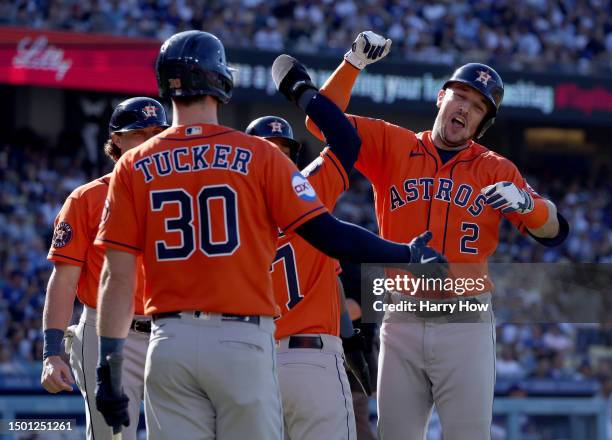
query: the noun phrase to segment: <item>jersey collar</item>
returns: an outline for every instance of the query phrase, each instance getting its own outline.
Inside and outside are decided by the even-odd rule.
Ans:
[[[486,148],[470,139],[467,147],[462,150],[442,166],[443,167],[453,163],[459,160],[470,160],[488,150]],[[442,164],[438,151],[432,140],[431,131],[425,131],[417,134],[417,138],[421,141],[421,143],[430,155],[432,155],[436,160],[438,164]]]

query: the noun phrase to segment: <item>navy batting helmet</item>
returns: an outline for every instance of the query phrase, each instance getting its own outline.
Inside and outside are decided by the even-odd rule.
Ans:
[[[164,107],[156,100],[148,97],[136,97],[125,100],[115,107],[109,123],[109,132],[123,132],[156,126],[167,128],[169,125]]]
[[[483,136],[485,132],[494,122],[495,118],[503,100],[504,90],[503,82],[499,74],[492,68],[484,64],[478,63],[468,63],[458,68],[453,74],[443,85],[444,90],[454,83],[462,83],[474,89],[483,95],[490,105],[490,109],[487,115],[483,119],[477,132],[477,139]]]
[[[294,138],[293,131],[291,125],[283,118],[276,116],[265,116],[254,120],[249,124],[245,132],[250,135],[262,137],[270,140],[279,139],[285,140],[290,149],[290,158],[295,163],[302,145]]]
[[[215,97],[224,104],[230,101],[233,86],[232,70],[227,65],[224,47],[220,40],[210,33],[192,30],[175,34],[164,42],[157,57],[155,69],[160,96],[164,98],[210,95]]]

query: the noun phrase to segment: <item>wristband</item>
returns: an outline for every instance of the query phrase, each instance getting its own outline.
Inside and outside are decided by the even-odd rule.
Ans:
[[[56,356],[60,354],[61,350],[61,345],[64,334],[64,331],[56,328],[53,328],[44,330],[43,335],[43,361],[50,356]]]
[[[543,199],[539,198],[534,200],[534,207],[532,211],[526,214],[522,215],[521,219],[524,225],[529,229],[537,229],[543,226],[547,221],[549,217],[549,212],[547,202]]]
[[[98,366],[103,366],[108,364],[107,355],[114,353],[121,353],[125,342],[125,338],[114,338],[99,336],[99,351]]]

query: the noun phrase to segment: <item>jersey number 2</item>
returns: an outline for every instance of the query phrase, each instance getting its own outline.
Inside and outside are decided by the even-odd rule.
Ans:
[[[234,253],[240,244],[240,237],[238,227],[237,194],[229,185],[203,186],[197,197],[197,215],[199,215],[199,248],[206,255],[210,257],[228,256]],[[165,229],[167,233],[179,233],[181,239],[178,245],[169,245],[165,240],[159,240],[155,242],[157,261],[185,260],[192,255],[196,247],[196,230],[194,226],[193,197],[183,189],[151,191],[150,199],[152,212],[162,211],[166,205],[176,204],[178,208],[178,217],[165,218]],[[210,202],[216,199],[221,200],[223,208],[223,223],[225,231],[225,239],[220,241],[214,241],[212,235],[212,211]]]
[[[300,292],[299,281],[294,250],[290,243],[287,243],[279,248],[273,261],[271,271],[275,271],[275,265],[282,261],[284,265],[286,279],[286,283],[289,299],[286,305],[288,309],[291,309],[297,305],[303,298]]]
[[[461,232],[468,232],[460,238],[460,252],[470,254],[478,254],[478,248],[470,246],[478,240],[479,236],[479,228],[477,224],[473,223],[466,222],[462,222],[461,227]]]

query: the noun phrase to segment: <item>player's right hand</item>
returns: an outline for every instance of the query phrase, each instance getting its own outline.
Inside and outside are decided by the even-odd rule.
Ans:
[[[349,63],[358,69],[361,70],[367,66],[380,60],[386,56],[389,52],[391,47],[392,41],[371,31],[366,31],[359,34],[353,43],[350,50],[344,55],[344,59]]]
[[[110,365],[99,365],[96,370],[96,376],[97,382],[95,391],[96,407],[102,414],[107,424],[114,428],[114,432],[119,432],[122,425],[128,427],[130,423],[128,409],[129,400],[128,396],[124,393],[119,394],[113,391],[113,385],[111,379]]]
[[[444,277],[448,272],[448,261],[445,256],[427,245],[433,236],[430,231],[426,231],[414,239],[408,244],[411,254],[410,262],[411,266],[411,271],[416,275],[424,275],[430,277]]]
[[[66,391],[73,391],[72,385],[75,383],[69,366],[62,360],[60,356],[48,356],[43,362],[43,367],[41,375],[41,384],[49,393],[57,393],[63,390]]]

